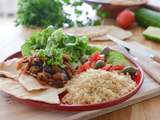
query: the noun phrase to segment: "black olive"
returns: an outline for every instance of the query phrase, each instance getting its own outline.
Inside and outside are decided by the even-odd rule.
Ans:
[[[100,60],[98,60],[95,65],[96,70],[97,69],[105,66],[106,63],[104,61]]]
[[[42,66],[31,66],[29,70],[31,73],[37,73],[42,71]]]
[[[53,72],[52,66],[44,66],[43,69],[44,72],[52,74]]]
[[[62,70],[59,66],[55,65],[52,66],[53,73],[61,72]]]
[[[69,80],[68,76],[65,70],[62,70],[62,71],[64,78],[65,81]]]
[[[68,74],[64,74],[64,81],[68,81],[69,79],[67,75]]]
[[[56,88],[60,88],[64,87],[64,84],[62,80],[54,80],[53,82],[53,86]]]
[[[105,54],[103,55],[108,56],[110,49],[109,47],[105,47],[101,52],[101,54]]]
[[[34,59],[32,65],[35,66],[42,66],[43,65],[43,61],[37,58],[38,59]]]
[[[125,67],[122,71],[122,72],[126,74],[127,73],[128,73],[132,76],[136,74],[137,70],[137,69],[130,66]]]
[[[80,63],[85,63],[87,61],[88,57],[89,56],[83,56],[80,61],[82,62]]]

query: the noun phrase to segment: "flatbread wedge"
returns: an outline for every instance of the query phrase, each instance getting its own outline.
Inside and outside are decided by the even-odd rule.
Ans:
[[[111,25],[104,25],[102,26],[92,26],[72,28],[67,29],[63,30],[66,32],[64,33],[71,34],[81,36],[83,36],[84,35],[89,37],[90,39],[90,40],[94,41],[101,40],[99,41],[110,40],[105,36],[108,34],[109,34],[124,40],[125,39],[126,39],[132,36],[132,33],[131,32],[115,26]]]
[[[0,63],[0,69],[1,73],[5,73],[6,74],[11,76],[9,77],[18,78],[19,74],[19,70],[18,72],[16,68],[17,62],[20,60],[18,58],[14,58],[14,59],[9,60],[5,62]]]
[[[86,27],[78,27],[70,28],[63,30],[66,32],[64,33],[71,34],[80,36],[84,36],[83,35],[90,37],[88,38],[92,38],[105,35],[108,31],[109,30],[109,26],[88,26]]]
[[[92,38],[90,39],[93,41],[101,41],[110,40],[105,36],[108,34],[116,37],[122,40],[126,39],[132,36],[132,33],[130,31],[124,30],[118,27],[114,26],[111,26],[107,29],[109,29],[107,33],[105,35]]]
[[[17,77],[19,76],[16,76],[10,73],[11,72],[4,71],[0,71],[0,77],[6,78],[10,78],[16,80],[17,80]]]
[[[41,90],[47,89],[49,87],[40,84],[36,78],[35,78],[30,75],[25,74],[21,74],[18,79],[19,83],[28,91]]]
[[[58,94],[58,90],[54,88],[50,88],[45,90],[33,91],[29,92],[20,84],[16,81],[11,80],[13,79],[5,78],[0,78],[0,90],[4,92],[14,96],[21,99],[28,100],[38,101],[52,104],[59,104],[60,102]]]

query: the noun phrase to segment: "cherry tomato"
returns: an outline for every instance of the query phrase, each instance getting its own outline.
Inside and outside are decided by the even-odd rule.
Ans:
[[[118,14],[117,19],[116,20],[118,25],[123,28],[125,29],[130,27],[134,22],[135,21],[135,17],[133,12],[127,9],[124,10]]]
[[[112,70],[110,71],[115,70],[121,70],[126,66],[118,65],[114,65],[116,66],[113,66],[108,70]]]

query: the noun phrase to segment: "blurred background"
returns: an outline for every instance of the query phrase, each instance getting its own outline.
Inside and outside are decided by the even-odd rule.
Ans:
[[[17,0],[0,0],[0,16],[2,17],[15,16],[17,8]]]
[[[16,15],[17,7],[18,7],[17,4],[18,0],[0,0],[0,15],[1,19],[3,17],[14,17]],[[160,10],[160,0],[149,0],[148,5],[149,5],[156,9]],[[74,0],[72,1],[77,1],[75,0]],[[95,0],[91,0],[93,1]]]

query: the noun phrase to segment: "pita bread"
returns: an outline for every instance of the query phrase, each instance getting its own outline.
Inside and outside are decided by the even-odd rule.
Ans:
[[[40,84],[37,79],[31,76],[32,75],[21,74],[18,79],[19,83],[28,91],[41,90],[47,89],[49,87]]]
[[[17,62],[20,60],[18,58],[14,58],[14,59],[9,60],[5,62],[0,63],[0,70],[3,74],[5,70],[6,74],[10,75],[10,78],[12,76],[14,78],[18,78],[19,74],[19,73],[16,68]]]
[[[0,71],[0,77],[4,77],[3,76],[7,78],[17,79],[16,78],[16,76],[6,71]]]
[[[25,99],[37,101],[53,104],[59,104],[60,102],[58,94],[58,90],[54,88],[49,87],[51,88],[45,90],[35,91],[28,92],[23,86],[16,81],[14,81],[8,78],[0,78],[0,90],[16,97],[21,99]]]
[[[111,25],[106,25],[102,26],[91,26],[85,27],[71,28],[63,30],[66,32],[64,33],[71,34],[80,36],[84,35],[88,36],[92,41],[95,41],[100,40],[100,41],[104,40],[108,40],[110,39],[106,38],[106,35],[109,34],[113,36],[117,37],[121,39],[126,39],[132,36],[132,33],[129,31],[127,31],[121,28]]]
[[[124,30],[118,27],[113,26],[109,26],[111,27],[108,29],[111,29],[107,32],[108,33],[102,36],[97,37],[90,39],[93,41],[99,41],[110,40],[105,36],[108,34],[118,38],[122,40],[126,39],[132,36],[132,33],[129,31]]]
[[[63,30],[66,32],[64,33],[71,34],[80,36],[84,36],[83,35],[90,37],[88,38],[92,38],[105,35],[108,31],[109,30],[109,26],[88,26],[86,27],[71,28]]]

